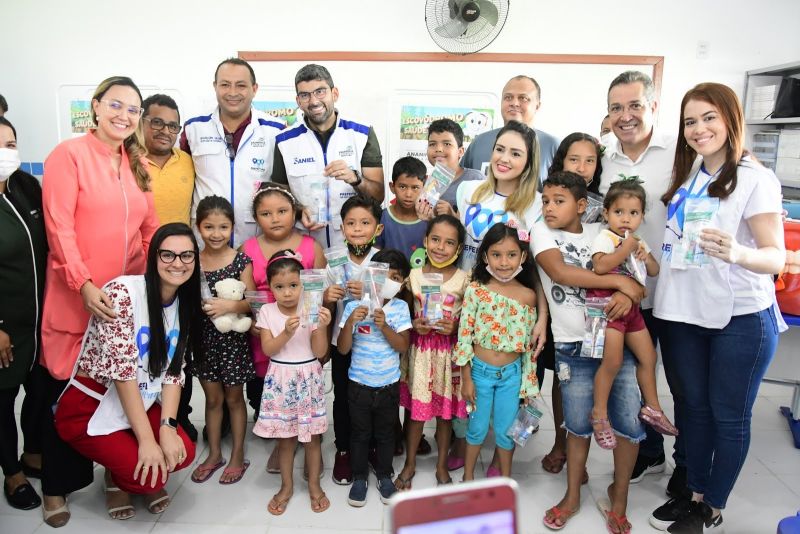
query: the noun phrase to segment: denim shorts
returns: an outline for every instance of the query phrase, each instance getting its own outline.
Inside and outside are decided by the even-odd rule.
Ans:
[[[563,427],[570,433],[585,438],[592,436],[593,430],[590,418],[594,402],[593,395],[595,374],[601,363],[601,359],[580,357],[582,342],[572,342],[570,343],[555,343],[556,363],[556,372],[559,377],[563,403],[564,421]],[[623,363],[615,379],[608,400],[608,416],[615,434],[637,444],[646,437],[643,425],[638,418],[642,404],[640,392],[636,376],[636,359],[626,348],[624,352]]]

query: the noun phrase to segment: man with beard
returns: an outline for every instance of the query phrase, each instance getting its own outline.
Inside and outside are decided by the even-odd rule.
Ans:
[[[301,202],[306,203],[307,178],[320,175],[329,177],[327,210],[332,218],[328,225],[313,224],[307,212],[303,214],[303,224],[313,231],[311,235],[325,247],[344,244],[341,226],[340,210],[346,199],[358,193],[365,194],[382,203],[384,196],[384,178],[380,148],[373,128],[363,123],[343,119],[334,107],[340,91],[334,86],[331,75],[324,66],[309,63],[300,69],[295,77],[296,101],[303,114],[303,119],[275,137],[275,145],[272,181],[289,185],[293,192],[301,198]]]

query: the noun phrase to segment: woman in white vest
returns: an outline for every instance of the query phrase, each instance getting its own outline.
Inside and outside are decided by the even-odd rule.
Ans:
[[[659,283],[655,295],[654,316],[664,320],[662,351],[674,364],[679,386],[672,393],[683,398],[684,413],[675,413],[677,424],[686,441],[688,485],[692,493],[670,501],[652,513],[652,525],[673,532],[698,532],[721,531],[722,512],[747,456],[753,405],[762,379],[773,357],[780,329],[785,327],[776,311],[772,275],[780,271],[785,262],[780,185],[773,172],[752,159],[744,149],[744,116],[737,96],[728,86],[705,82],[686,92],[681,105],[680,133],[670,188],[661,199],[668,208]]]
[[[92,317],[83,340],[79,356],[68,386],[59,401],[55,416],[56,428],[61,438],[84,456],[106,467],[106,496],[109,515],[114,519],[128,519],[135,514],[129,494],[143,494],[149,512],[156,514],[163,512],[169,504],[169,497],[164,489],[169,473],[191,464],[195,451],[194,445],[175,421],[184,376],[182,371],[189,351],[198,354],[201,310],[198,246],[191,229],[183,223],[171,223],[159,228],[151,239],[145,275],[117,277],[102,288],[111,299],[117,318],[108,322]]]

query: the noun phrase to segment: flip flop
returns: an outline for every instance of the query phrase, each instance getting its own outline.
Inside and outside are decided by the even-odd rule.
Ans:
[[[191,476],[191,481],[198,483],[202,483],[208,480],[215,472],[226,464],[226,460],[224,458],[217,463],[212,465],[206,464],[200,464],[193,472]]]
[[[572,517],[577,514],[581,507],[571,511],[566,509],[558,508],[558,506],[554,506],[546,512],[542,520],[544,525],[551,530],[560,530],[564,528]],[[549,520],[548,518],[547,512],[549,512],[552,516]]]
[[[556,475],[562,471],[567,459],[565,454],[559,454],[551,452],[547,454],[542,458],[541,465],[545,471]]]
[[[597,506],[606,523],[606,527],[609,534],[629,534],[631,530],[632,526],[625,515],[621,516],[617,515],[612,509],[610,500],[607,498],[601,498],[597,500]]]
[[[108,507],[107,512],[110,518],[116,520],[127,520],[133,518],[135,515],[135,509],[133,505],[129,503],[129,504],[121,506],[115,507]],[[121,492],[120,488],[116,487],[112,487],[106,486],[104,490],[106,494],[107,493]],[[119,517],[114,517],[113,513],[114,514],[118,513],[119,512],[128,511],[132,512],[131,514]],[[61,509],[52,512],[58,513]],[[47,518],[44,519],[47,521]],[[48,512],[44,512],[47,514]]]
[[[453,484],[453,482],[452,478],[448,477],[448,479],[443,481],[438,478],[438,476],[434,478],[436,478],[436,485],[439,486]]]
[[[316,513],[320,513],[326,511],[330,506],[330,502],[324,491],[321,495],[315,498],[310,496],[311,510]]]
[[[403,479],[401,475],[397,476],[394,483],[395,486],[398,491],[407,491],[412,489],[412,481],[416,473],[417,472],[413,472],[409,478]],[[400,483],[398,486],[398,482]]]
[[[246,459],[243,462],[242,466],[238,468],[228,467],[224,469],[219,481],[220,484],[227,485],[233,484],[238,482],[242,479],[244,474],[250,465],[250,461]],[[221,479],[227,475],[233,475],[234,477],[232,480],[224,481]]]
[[[170,497],[165,491],[165,495],[157,498],[147,503],[147,497],[145,497],[146,506],[148,511],[152,514],[156,515],[161,514],[169,507],[170,502]],[[158,505],[165,502],[167,503],[161,510],[157,509]]]
[[[277,494],[272,497],[267,508],[269,513],[276,516],[281,515],[286,511],[287,505],[291,498],[291,496],[285,499],[281,500],[277,500]]]

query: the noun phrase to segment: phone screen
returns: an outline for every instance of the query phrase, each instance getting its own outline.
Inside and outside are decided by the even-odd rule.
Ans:
[[[514,534],[514,516],[512,510],[499,511],[442,520],[428,523],[401,527],[397,530],[397,534]]]

